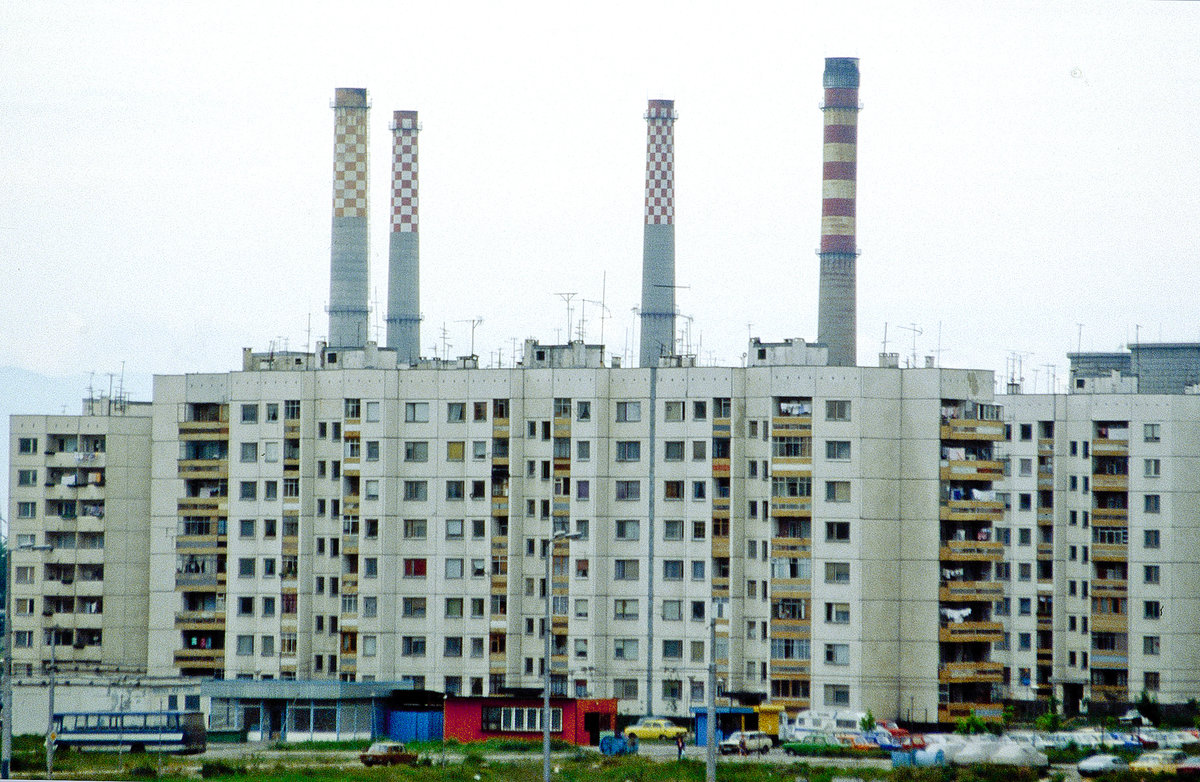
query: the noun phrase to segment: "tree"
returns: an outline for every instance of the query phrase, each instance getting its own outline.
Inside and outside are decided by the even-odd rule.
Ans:
[[[876,727],[876,721],[871,711],[869,709],[862,718],[859,723],[860,730],[865,733],[874,731]]]
[[[955,733],[965,735],[970,735],[983,734],[989,732],[986,723],[972,710],[968,716],[959,719],[956,724]]]

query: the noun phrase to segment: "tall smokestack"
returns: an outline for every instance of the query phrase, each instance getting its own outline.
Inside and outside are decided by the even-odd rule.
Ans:
[[[823,78],[824,96],[823,198],[821,228],[818,330],[818,340],[827,346],[829,365],[856,366],[856,166],[859,71],[857,58],[826,58]]]
[[[332,106],[335,116],[335,144],[328,346],[341,348],[364,346],[368,336],[368,102],[366,88],[337,88]]]
[[[646,184],[640,346],[639,365],[643,367],[657,366],[660,356],[675,353],[675,288],[673,127],[676,117],[672,100],[650,100],[645,117],[648,125],[646,169]]]
[[[398,361],[413,364],[419,359],[419,237],[418,214],[418,136],[419,126],[416,111],[398,110],[393,115],[392,208],[389,258],[387,332],[386,343],[388,348],[396,350]]]

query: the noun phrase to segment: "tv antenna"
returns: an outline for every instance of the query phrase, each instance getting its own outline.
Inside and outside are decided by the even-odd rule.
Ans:
[[[917,361],[916,338],[923,334],[923,328],[912,322],[909,326],[898,326],[898,328],[912,332],[912,350],[910,368],[915,368],[918,366]]]
[[[566,306],[567,321],[566,334],[567,341],[569,342],[571,338],[572,328],[571,329],[572,316],[571,299],[578,295],[576,292],[555,293],[563,300]]]
[[[482,316],[478,316],[471,319],[456,320],[457,323],[469,323],[471,328],[470,349],[470,355],[475,357],[475,347],[474,335],[476,327],[482,324],[483,320]]]

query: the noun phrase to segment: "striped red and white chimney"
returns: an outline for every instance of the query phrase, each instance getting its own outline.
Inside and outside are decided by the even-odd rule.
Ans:
[[[389,253],[387,332],[387,347],[397,351],[398,362],[413,364],[419,359],[419,240],[418,207],[418,133],[420,129],[416,110],[396,110],[391,127],[393,132],[391,226]]]
[[[853,367],[856,363],[856,183],[859,70],[857,58],[826,58],[823,78],[824,100],[822,107],[824,118],[823,173],[819,289],[818,341],[827,346],[829,365]]]
[[[658,366],[659,356],[675,354],[675,348],[674,151],[673,125],[677,117],[672,100],[650,99],[645,117],[647,121],[647,144],[642,293],[639,365],[643,367]]]
[[[368,117],[369,107],[367,90],[362,88],[337,88],[332,106],[335,118],[335,139],[328,346],[333,347],[363,347],[368,337]]]

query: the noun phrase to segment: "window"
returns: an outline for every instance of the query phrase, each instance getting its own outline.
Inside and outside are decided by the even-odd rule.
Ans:
[[[849,603],[825,603],[826,623],[835,624],[848,624],[850,621],[850,607]]]
[[[405,423],[427,423],[429,420],[429,402],[405,402]]]
[[[449,558],[445,560],[445,578],[449,580],[460,579],[464,578],[464,561],[460,558]]]
[[[1149,584],[1160,584],[1160,566],[1156,565],[1146,565],[1144,568],[1144,583]]]
[[[640,499],[640,481],[634,480],[619,480],[615,482],[615,499],[618,501],[635,501]]]
[[[851,457],[851,445],[850,441],[840,440],[827,440],[825,444],[826,446],[826,460],[849,460]]]
[[[846,521],[839,521],[835,522],[826,522],[826,542],[848,542],[850,539],[850,522]]]
[[[1161,467],[1159,459],[1144,459],[1144,476],[1148,478],[1156,478],[1160,476],[1160,471]]]
[[[31,519],[36,517],[36,510],[37,502],[25,501],[17,503],[18,514],[18,518]]]
[[[458,480],[448,480],[446,483],[446,499],[452,501],[459,501],[464,499],[465,495],[465,488],[464,481]]]
[[[364,496],[365,500],[379,500],[379,479],[368,479],[364,481]],[[287,495],[287,490],[288,486],[287,479],[285,479],[285,495]],[[290,495],[292,496],[299,496],[298,495]]]
[[[713,398],[713,412],[714,418],[731,418],[731,398]]]
[[[251,578],[255,576],[256,568],[256,560],[251,557],[246,558],[239,558],[238,563],[238,576],[241,578]]]
[[[1018,581],[1027,582],[1031,580],[1031,563],[1018,563]]]
[[[254,635],[238,635],[236,639],[236,654],[239,656],[251,656],[254,652]]]
[[[591,405],[590,401],[585,401],[581,400],[577,401],[576,412],[577,421],[591,421]]]
[[[487,457],[487,442],[482,440],[477,441],[473,441],[473,460],[485,460]]]
[[[452,462],[460,462],[464,460],[465,452],[465,441],[448,441],[446,444],[446,460]]]
[[[619,638],[614,640],[614,648],[613,655],[614,659],[632,661],[638,659],[638,639],[623,639]],[[614,680],[614,684],[618,680]]]
[[[616,422],[636,422],[640,421],[640,401],[616,402]]]
[[[576,499],[579,501],[588,501],[590,498],[590,480],[576,480]]]
[[[825,663],[829,665],[849,665],[849,648],[848,644],[825,644]]]
[[[1159,636],[1143,636],[1143,654],[1151,656],[1155,656],[1160,654],[1160,640]]]
[[[1028,528],[1020,528],[1018,531],[1018,544],[1021,546],[1027,546],[1031,545],[1031,530]]]
[[[1160,675],[1158,672],[1150,671],[1145,671],[1143,674],[1143,689],[1149,692],[1157,692],[1160,688]]]
[[[1162,614],[1160,601],[1155,601],[1148,600],[1144,602],[1144,618],[1151,620],[1156,620],[1160,618]]]
[[[576,443],[576,459],[579,461],[590,461],[590,441],[586,440],[578,440]]]
[[[425,539],[427,534],[427,521],[424,519],[405,519],[403,523],[403,534],[405,539]]]
[[[447,414],[446,421],[449,423],[460,423],[465,421],[465,403],[461,402],[447,402]]]
[[[850,706],[850,694],[848,685],[826,684],[824,687],[824,701],[826,706]]]
[[[664,403],[664,420],[667,422],[682,422],[684,419],[684,402],[680,401],[668,401]]]
[[[426,598],[422,597],[404,597],[402,600],[402,615],[407,618],[425,618],[426,614]]]
[[[405,455],[404,460],[407,462],[426,462],[428,459],[428,442],[422,441],[405,441]]]
[[[1018,651],[1029,651],[1031,648],[1031,633],[1023,632],[1018,634]]]
[[[849,400],[827,400],[825,406],[826,413],[825,417],[827,421],[851,421],[851,404]]]
[[[639,560],[633,559],[616,559],[614,562],[614,580],[639,580]]]
[[[639,617],[639,608],[637,599],[615,599],[613,617],[617,620],[637,620]]]
[[[241,445],[241,452],[240,461],[243,463],[253,463],[257,461],[258,455],[258,444],[255,442],[243,442]]]
[[[1155,529],[1144,530],[1144,538],[1143,547],[1149,549],[1158,549],[1160,546],[1160,531]]]
[[[1161,438],[1161,425],[1157,423],[1148,423],[1143,426],[1144,434],[1144,442],[1159,442]]]
[[[673,540],[678,541],[683,539],[683,520],[664,520],[664,539],[669,541]]]
[[[684,572],[684,565],[682,560],[663,560],[663,580],[682,580]]]
[[[616,461],[621,462],[636,462],[640,460],[640,441],[617,441],[616,446]]]
[[[664,444],[664,461],[673,462],[683,461],[684,457],[684,441],[666,441]]]
[[[576,618],[587,618],[589,614],[589,607],[587,599],[576,599],[574,602],[574,614]]]
[[[680,480],[669,480],[664,482],[664,500],[682,500],[684,493],[684,481]]]
[[[849,563],[843,562],[827,562],[825,565],[825,583],[850,583],[850,570]]]
[[[623,699],[634,700],[638,698],[638,680],[634,678],[617,678],[613,680],[613,697],[617,699]]]
[[[682,600],[664,600],[662,604],[662,618],[667,621],[682,621]]]
[[[245,424],[252,424],[258,422],[258,404],[243,404],[241,407],[241,422]]]
[[[695,501],[702,501],[706,499],[707,487],[707,482],[702,480],[692,481],[692,499]]]
[[[850,501],[850,481],[825,481],[825,501],[832,503],[845,503]]]
[[[405,501],[427,501],[427,481],[419,480],[421,481],[404,481],[403,487],[404,491],[403,497]]]
[[[580,540],[588,540],[590,531],[589,520],[580,519],[576,521],[576,531]]]
[[[425,558],[405,558],[403,561],[403,575],[407,578],[425,578],[427,563]]]
[[[257,499],[257,482],[253,481],[241,481],[239,489],[239,498],[242,500],[246,500],[251,501]]]
[[[411,657],[424,657],[426,652],[426,638],[423,636],[403,636],[401,652],[402,656]]]
[[[38,438],[19,438],[18,443],[18,453],[25,455],[32,455],[37,453],[38,449]]]
[[[32,486],[36,485],[37,479],[37,471],[23,469],[18,471],[18,486]]]
[[[268,480],[263,483],[264,490],[263,495],[264,500],[272,501],[278,499],[278,482],[273,480]],[[297,481],[296,485],[298,489],[298,479],[292,479]]]
[[[1144,512],[1150,514],[1156,514],[1160,512],[1160,495],[1154,494],[1144,495]]]
[[[691,564],[692,580],[701,581],[705,580],[706,576],[706,562],[703,560],[692,560]]]
[[[616,520],[616,540],[638,540],[640,533],[640,522],[637,520]]]

